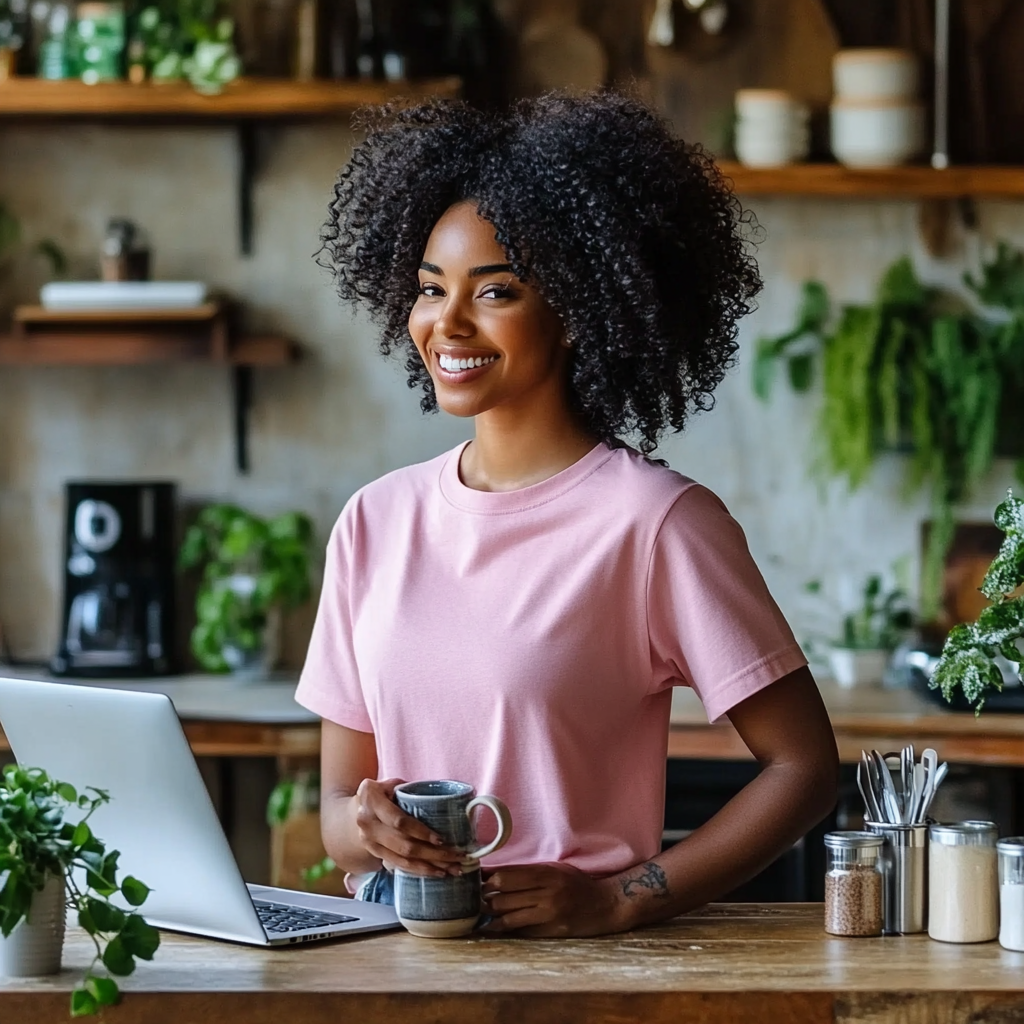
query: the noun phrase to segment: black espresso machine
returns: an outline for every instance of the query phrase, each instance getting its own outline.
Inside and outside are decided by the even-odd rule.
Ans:
[[[164,675],[174,672],[175,484],[167,482],[112,483],[73,482],[66,484],[66,512],[63,610],[60,643],[51,666],[56,675],[86,677],[123,677]]]

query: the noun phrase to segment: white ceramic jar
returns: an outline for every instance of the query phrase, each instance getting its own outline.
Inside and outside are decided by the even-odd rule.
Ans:
[[[782,90],[760,89],[742,89],[735,96],[736,113],[735,146],[737,158],[746,166],[757,167],[781,166],[806,158],[809,149],[808,108],[791,94]]]
[[[832,152],[840,163],[852,168],[883,168],[901,165],[921,153],[925,143],[925,113],[922,104],[910,102],[860,101],[837,100],[831,106],[830,132]]]
[[[852,48],[838,51],[834,56],[832,65],[834,93],[837,99],[858,101],[875,100],[913,100],[918,96],[919,67],[916,55],[908,50],[877,48]]]

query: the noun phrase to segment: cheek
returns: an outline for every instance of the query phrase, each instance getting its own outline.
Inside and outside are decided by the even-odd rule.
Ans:
[[[422,357],[426,343],[429,339],[433,323],[433,317],[418,304],[412,307],[408,320],[408,330]]]

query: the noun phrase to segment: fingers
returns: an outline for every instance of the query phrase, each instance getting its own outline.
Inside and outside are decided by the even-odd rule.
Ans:
[[[543,886],[548,876],[543,865],[538,866],[504,867],[493,872],[486,879],[483,885],[483,891],[485,895],[490,892],[500,892],[504,893],[521,891],[534,890]]]
[[[367,779],[362,782],[357,791],[356,825],[363,847],[373,856],[411,873],[437,877],[461,873],[460,863],[464,856],[461,852],[444,846],[442,840],[422,822],[405,813],[391,799],[395,787],[401,780],[392,779],[381,782]]]

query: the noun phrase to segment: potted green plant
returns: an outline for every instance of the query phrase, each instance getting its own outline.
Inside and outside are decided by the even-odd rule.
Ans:
[[[992,603],[982,611],[976,622],[955,625],[946,639],[941,655],[929,681],[930,687],[939,689],[948,702],[959,688],[978,714],[982,710],[988,690],[1001,690],[1004,683],[1004,669],[1015,671],[1024,683],[1024,567],[1024,500],[1016,499],[1010,491],[1006,499],[996,507],[994,523],[1005,534],[1000,549],[987,571],[980,590]]]
[[[893,651],[912,626],[913,617],[906,595],[899,587],[886,590],[881,575],[874,574],[867,577],[860,593],[860,605],[843,616],[841,635],[829,644],[828,657],[834,680],[842,687],[851,687],[880,684]]]
[[[216,504],[204,508],[186,533],[178,558],[183,569],[202,567],[202,579],[196,598],[196,624],[191,634],[191,649],[202,666],[212,672],[234,671],[238,675],[253,678],[265,677],[276,661],[276,634],[280,613],[297,607],[310,598],[312,523],[302,512],[289,512],[267,520],[232,504]]]
[[[73,786],[50,778],[43,769],[6,765],[0,777],[0,975],[31,976],[59,971],[64,934],[65,908],[76,910],[78,923],[94,941],[97,954],[71,999],[71,1016],[87,1015],[119,1001],[119,988],[113,976],[128,976],[134,969],[136,959],[151,960],[159,944],[159,934],[137,911],[118,908],[110,899],[118,894],[131,909],[144,904],[150,889],[130,875],[118,882],[118,850],[107,850],[102,840],[93,834],[88,821],[97,808],[110,800],[107,792],[95,788],[80,794]]]
[[[997,452],[1018,459],[1017,474],[1024,480],[1024,253],[1001,243],[978,279],[964,275],[973,304],[951,292],[921,284],[908,259],[901,259],[884,273],[873,304],[844,306],[834,323],[827,292],[821,282],[806,282],[795,328],[778,337],[759,340],[753,368],[755,393],[767,400],[779,363],[785,364],[792,387],[808,392],[820,361],[823,393],[815,468],[821,472],[846,478],[852,489],[864,482],[881,452],[902,451],[908,453],[907,493],[927,484],[931,489],[933,513],[922,575],[921,604],[924,619],[933,619],[940,599],[943,564],[955,527],[953,511],[990,467]]]

